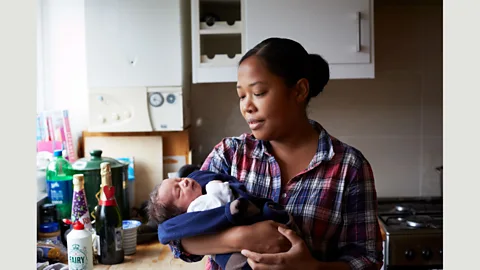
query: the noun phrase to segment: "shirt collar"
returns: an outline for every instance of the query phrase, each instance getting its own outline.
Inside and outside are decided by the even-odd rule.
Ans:
[[[308,170],[319,165],[323,161],[328,161],[332,159],[335,154],[331,138],[327,131],[317,122],[313,120],[309,120],[309,121],[319,133],[319,138],[318,142],[317,151],[309,165],[307,169]]]
[[[310,124],[319,132],[319,138],[318,142],[317,151],[314,156],[307,169],[308,170],[318,165],[323,161],[328,161],[332,159],[335,153],[334,152],[332,141],[330,136],[326,130],[317,122],[313,120],[309,120]],[[254,149],[251,155],[253,159],[262,159],[265,155],[269,157],[272,156],[268,151],[267,147],[269,142],[260,140],[256,140]],[[252,138],[254,138],[252,133]]]

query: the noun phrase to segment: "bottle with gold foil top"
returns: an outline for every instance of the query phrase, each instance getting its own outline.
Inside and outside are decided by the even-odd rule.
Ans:
[[[95,226],[98,244],[97,243],[98,260],[100,264],[110,265],[122,263],[124,259],[123,238],[122,219],[115,197],[115,188],[112,184],[111,175],[111,168],[109,162],[104,162],[100,164],[101,172],[101,178],[100,195],[95,214]]]
[[[74,223],[77,221],[81,222],[86,230],[91,232],[93,228],[91,223],[91,219],[88,210],[88,206],[84,186],[84,174],[74,174],[73,177],[73,195],[71,215],[71,222]]]

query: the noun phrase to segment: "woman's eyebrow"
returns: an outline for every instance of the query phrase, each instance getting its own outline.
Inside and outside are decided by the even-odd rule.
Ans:
[[[260,81],[256,81],[254,82],[249,84],[248,87],[252,87],[258,84],[266,84],[266,82]],[[237,89],[243,88],[239,85],[237,85]]]

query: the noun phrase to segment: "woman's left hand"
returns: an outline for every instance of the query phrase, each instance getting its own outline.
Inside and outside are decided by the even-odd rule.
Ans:
[[[289,251],[283,253],[269,254],[262,254],[246,250],[242,250],[241,253],[248,258],[248,263],[253,270],[272,269],[280,270],[281,269],[315,269],[319,267],[320,262],[314,259],[311,255],[305,243],[294,231],[280,227],[278,227],[279,232],[283,234],[291,243],[292,245]]]

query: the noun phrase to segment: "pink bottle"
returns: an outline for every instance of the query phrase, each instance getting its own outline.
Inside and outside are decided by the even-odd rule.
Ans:
[[[86,230],[90,231],[93,229],[89,212],[88,211],[87,201],[84,186],[84,174],[74,174],[73,177],[73,190],[74,188],[73,195],[71,217],[71,222],[74,223],[77,221],[81,222]]]

